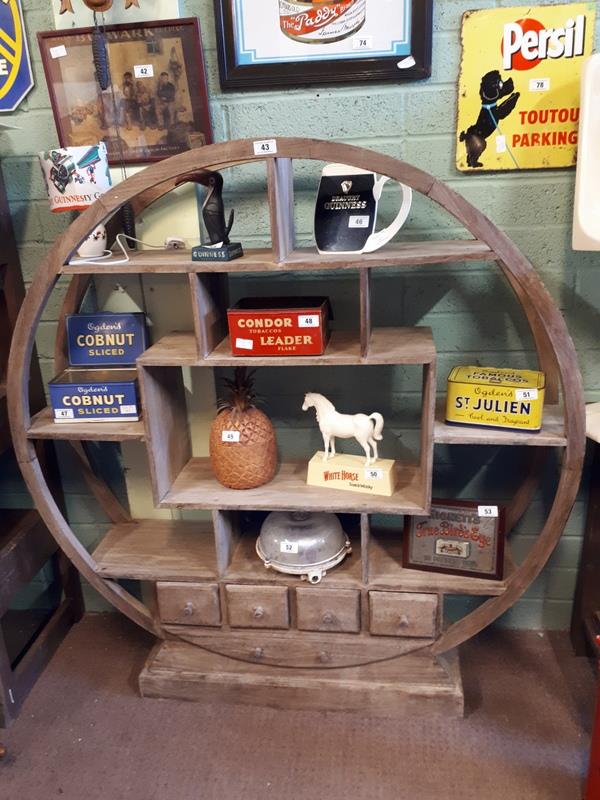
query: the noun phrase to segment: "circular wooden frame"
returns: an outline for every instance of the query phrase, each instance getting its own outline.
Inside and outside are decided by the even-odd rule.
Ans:
[[[488,600],[444,631],[431,647],[432,654],[440,654],[460,644],[490,624],[516,602],[544,567],[563,531],[578,490],[585,449],[585,422],[583,388],[575,349],[560,312],[529,262],[509,239],[470,203],[432,176],[401,161],[354,146],[308,139],[278,138],[276,158],[321,160],[343,163],[389,176],[430,198],[451,214],[478,240],[488,245],[521,305],[532,331],[540,365],[547,377],[547,398],[555,401],[561,389],[566,443],[554,501],[538,538],[525,559],[507,579],[505,592]],[[188,151],[151,166],[110,190],[81,215],[54,244],[39,268],[23,304],[15,328],[9,361],[7,393],[11,427],[17,460],[39,512],[61,548],[86,579],[108,601],[142,627],[162,638],[166,635],[160,623],[145,606],[114,581],[100,577],[94,559],[79,542],[52,497],[32,443],[27,436],[30,420],[28,393],[29,369],[37,326],[46,303],[62,269],[88,234],[100,223],[104,222],[129,201],[138,212],[172,189],[177,178],[194,170],[223,168],[263,159],[255,155],[252,140],[239,140]],[[533,448],[528,475],[508,509],[508,527],[512,527],[527,507],[536,488],[542,448]],[[73,275],[64,307],[73,310],[82,291],[81,276]],[[103,486],[91,473],[84,459],[83,464],[98,497],[103,495]],[[126,512],[113,500],[109,500],[113,518],[129,518]]]

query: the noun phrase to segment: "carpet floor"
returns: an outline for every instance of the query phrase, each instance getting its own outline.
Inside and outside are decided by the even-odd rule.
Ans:
[[[0,800],[101,800],[310,800],[564,800],[580,800],[594,703],[594,677],[588,661],[572,656],[567,634],[495,631],[484,633],[461,650],[468,713],[465,719],[447,718],[431,712],[398,720],[367,719],[357,714],[305,712],[141,699],[137,694],[136,679],[152,644],[150,637],[116,614],[90,615],[72,630],[28,698],[19,718],[8,731],[0,731],[0,739],[8,748],[8,757],[0,762]]]

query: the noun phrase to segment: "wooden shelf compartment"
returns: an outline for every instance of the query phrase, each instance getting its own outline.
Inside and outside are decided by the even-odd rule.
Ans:
[[[243,532],[231,554],[231,561],[224,574],[224,580],[230,580],[240,583],[285,585],[294,586],[310,586],[307,582],[298,576],[281,573],[271,568],[267,569],[256,553],[255,544],[260,529]],[[355,530],[349,530],[348,534],[352,545],[352,552],[339,564],[327,572],[318,585],[324,588],[358,588],[362,586],[362,569],[360,533]]]
[[[503,594],[506,588],[508,579],[515,569],[507,542],[505,546],[504,578],[500,580],[448,574],[404,568],[402,564],[402,535],[396,531],[377,529],[371,531],[369,550],[369,587],[379,589],[396,589],[400,586],[404,591],[433,592],[445,594],[495,596]]]
[[[285,271],[310,271],[404,266],[453,262],[495,260],[496,254],[483,242],[475,239],[435,240],[419,242],[403,242],[390,244],[373,253],[320,255],[313,247],[294,249],[279,262],[271,248],[246,248],[244,256],[229,262],[206,262],[192,261],[190,250],[144,250],[129,252],[130,260],[126,265],[121,264],[122,254],[115,254],[114,263],[109,260],[97,265],[64,265],[60,271],[64,274],[96,274],[100,268],[102,274],[153,273],[237,273]]]
[[[505,445],[518,446],[565,447],[567,442],[564,432],[564,421],[562,409],[558,406],[544,406],[543,414],[542,427],[539,432],[508,430],[447,424],[445,420],[445,408],[437,408],[434,428],[434,442],[442,444]]]
[[[30,427],[27,433],[28,438],[35,439],[98,441],[121,441],[134,440],[143,441],[145,437],[143,421],[131,422],[89,422],[67,423],[54,423],[52,409],[46,407],[32,417]]]
[[[192,581],[199,579],[215,579],[217,575],[217,565],[213,532],[211,523],[174,520],[154,520],[150,519],[126,523],[119,523],[110,529],[93,552],[98,574],[104,578],[117,579]]]
[[[225,488],[214,478],[208,458],[192,458],[192,445],[187,413],[182,371],[167,365],[147,363],[157,355],[150,350],[138,362],[138,372],[144,410],[144,421],[155,505],[165,508],[211,509],[299,510],[312,509],[357,513],[379,512],[393,514],[412,514],[427,513],[431,499],[431,479],[433,452],[432,434],[435,392],[435,350],[430,329],[410,329],[410,335],[422,340],[417,356],[410,347],[405,357],[423,368],[420,444],[417,465],[398,464],[397,489],[392,497],[375,496],[306,485],[307,462],[312,452],[302,461],[285,461],[280,464],[276,476],[269,484],[255,489],[241,491]],[[382,336],[380,350],[376,333],[373,348],[369,352],[382,360],[368,363],[387,363],[388,357],[400,361],[389,340]]]
[[[387,327],[372,329],[366,356],[361,355],[360,333],[348,331],[333,331],[324,354],[319,356],[283,356],[253,357],[233,356],[231,352],[229,337],[223,338],[205,358],[199,358],[194,334],[190,332],[174,332],[162,338],[138,359],[138,364],[145,366],[205,366],[209,367],[262,366],[321,366],[344,365],[427,364],[435,362],[436,354],[431,328],[425,327]]]
[[[277,473],[271,482],[255,489],[241,490],[229,489],[220,484],[213,475],[208,458],[190,458],[167,490],[159,499],[159,507],[167,508],[248,510],[305,510],[343,512],[351,513],[422,514],[427,513],[428,509],[423,471],[420,467],[402,464],[398,468],[397,490],[391,497],[377,496],[306,485],[307,460],[284,462],[279,465]]]

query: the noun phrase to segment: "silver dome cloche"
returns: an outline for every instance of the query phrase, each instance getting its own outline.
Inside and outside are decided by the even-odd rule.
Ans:
[[[263,523],[256,544],[256,552],[267,567],[287,574],[298,575],[312,583],[319,583],[328,570],[340,563],[351,550],[350,542],[337,516],[333,513],[319,512],[290,512],[274,511],[267,516]]]

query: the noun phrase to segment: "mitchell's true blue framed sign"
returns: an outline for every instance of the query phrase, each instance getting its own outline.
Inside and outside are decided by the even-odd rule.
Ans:
[[[0,112],[7,112],[14,111],[31,89],[34,84],[23,20],[20,0],[0,0]]]
[[[255,88],[268,88],[287,85],[373,80],[397,81],[424,78],[430,75],[431,53],[431,18],[432,0],[215,0],[221,76],[221,84],[224,89]]]

